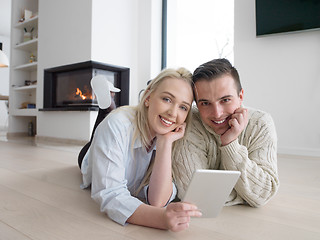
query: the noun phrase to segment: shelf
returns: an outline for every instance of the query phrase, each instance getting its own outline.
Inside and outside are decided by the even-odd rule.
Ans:
[[[16,109],[12,111],[12,112],[13,113],[9,112],[10,115],[15,116],[37,116],[37,114],[38,110],[36,109]]]
[[[37,62],[31,62],[33,63],[29,63],[17,66],[13,69],[17,70],[22,70],[29,71],[36,70],[37,68]]]
[[[13,26],[16,28],[22,29],[26,27],[37,27],[38,25],[38,16],[34,16],[36,17],[33,17],[23,22],[19,23],[18,23],[15,25]]]
[[[37,46],[38,40],[37,38],[26,42],[24,42],[20,43],[15,46],[15,49],[24,50],[24,51],[28,51],[32,52],[33,51],[37,51]]]
[[[38,62],[36,61],[38,54],[38,48],[40,40],[38,36],[39,19],[38,14],[40,0],[11,0],[11,42],[10,73],[10,87],[9,121],[9,133],[24,132],[28,131],[27,127],[31,120],[35,125],[38,117],[37,100],[37,93],[39,85],[37,85],[38,71]],[[31,10],[34,16],[22,22],[17,21],[22,17],[21,12],[25,9]],[[25,33],[30,33],[30,38],[26,38],[29,36]],[[26,85],[28,81],[30,81],[30,85]],[[35,58],[32,57],[33,54]]]
[[[19,87],[17,86],[13,87],[13,90],[16,91],[21,91],[32,90],[37,88],[37,86],[35,83],[34,85],[24,86]]]

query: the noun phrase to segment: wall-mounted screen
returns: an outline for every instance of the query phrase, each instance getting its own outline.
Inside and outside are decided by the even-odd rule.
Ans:
[[[320,29],[320,0],[256,0],[256,36],[265,35],[279,33],[299,31],[315,29]]]

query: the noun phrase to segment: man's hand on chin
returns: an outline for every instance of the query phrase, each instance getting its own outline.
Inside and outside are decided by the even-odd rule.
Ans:
[[[234,113],[232,114],[231,118],[228,123],[230,127],[226,132],[221,135],[221,145],[224,146],[230,143],[236,139],[237,139],[246,126],[248,122],[248,110],[245,108],[239,107],[241,108],[236,109]]]

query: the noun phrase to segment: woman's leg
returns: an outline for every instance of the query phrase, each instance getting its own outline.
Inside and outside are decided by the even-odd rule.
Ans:
[[[106,109],[103,109],[99,108],[98,115],[94,126],[93,129],[91,136],[90,142],[92,142],[93,137],[96,129],[97,127],[105,118],[112,110],[110,107]]]
[[[90,82],[93,91],[97,99],[97,101],[99,108],[98,115],[92,132],[90,140],[81,150],[78,156],[78,164],[81,170],[81,165],[84,157],[88,150],[91,144],[94,134],[95,131],[97,127],[100,123],[107,115],[112,109],[110,110],[113,100],[111,97],[109,88],[108,81],[105,77],[101,75],[97,75],[92,78]]]
[[[78,165],[81,170],[81,165],[84,157],[88,150],[91,144],[91,142],[88,142],[81,150],[78,156]]]
[[[94,134],[97,127],[103,120],[112,110],[110,106],[109,108],[105,109],[103,109],[99,108],[98,115],[92,132],[90,140],[81,150],[78,156],[78,165],[81,170],[81,166],[83,159],[89,148],[93,139]]]

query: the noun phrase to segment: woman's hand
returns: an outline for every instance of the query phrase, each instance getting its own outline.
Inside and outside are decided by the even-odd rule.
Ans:
[[[171,203],[167,206],[165,211],[164,214],[165,221],[167,228],[168,229],[174,232],[182,231],[183,230],[189,227],[189,222],[190,224],[191,217],[199,217],[203,215],[201,213],[195,205],[187,203],[181,202],[174,202],[176,203]]]
[[[162,137],[166,142],[170,141],[172,143],[177,140],[182,138],[184,136],[186,127],[186,123],[185,122],[179,126],[172,131],[167,133],[163,135],[157,135],[157,141],[161,141]]]

